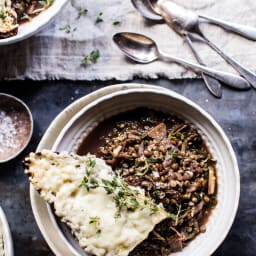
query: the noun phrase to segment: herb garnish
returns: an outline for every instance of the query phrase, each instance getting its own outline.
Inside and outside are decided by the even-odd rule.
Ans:
[[[96,216],[94,217],[90,217],[89,224],[94,224],[97,230],[96,233],[99,234],[101,233],[100,224],[100,217]]]
[[[133,189],[124,181],[122,179],[119,174],[115,175],[112,180],[101,179],[100,181],[93,177],[92,174],[93,169],[95,166],[95,160],[89,159],[86,163],[86,167],[85,174],[81,183],[79,187],[85,187],[89,191],[96,188],[101,187],[105,189],[106,193],[112,195],[118,210],[115,217],[120,217],[121,211],[124,207],[129,211],[134,211],[139,208],[143,209],[147,204],[150,208],[150,213],[153,214],[158,210],[158,206],[153,202],[149,199],[142,198],[138,190],[137,189]]]
[[[174,151],[169,153],[171,159],[173,160],[177,157],[178,153]]]
[[[114,21],[112,24],[112,25],[117,26],[121,24],[121,22],[119,21]]]
[[[86,165],[85,174],[83,179],[79,187],[84,186],[87,190],[89,193],[90,189],[94,189],[98,187],[99,186],[98,182],[94,177],[90,177],[91,173],[96,164],[95,160],[92,160],[90,157],[89,159],[86,163]]]
[[[83,7],[79,7],[78,12],[78,18],[77,16],[78,19],[87,14],[88,10]]]
[[[88,65],[89,63],[93,63],[97,62],[97,61],[100,57],[100,51],[97,49],[92,51],[91,52],[89,55],[84,56],[82,62],[84,65]]]
[[[153,195],[157,195],[156,196],[160,195],[161,191],[157,189],[153,191]]]
[[[100,12],[97,16],[95,22],[96,23],[104,22],[103,21],[103,17],[102,19],[103,13],[104,12]]]
[[[5,12],[3,11],[1,11],[0,14],[0,18],[4,20],[6,17],[7,17]]]
[[[72,28],[70,24],[67,24],[62,26],[58,29],[64,31],[68,34],[70,34],[71,32],[71,34],[77,30],[77,27]]]

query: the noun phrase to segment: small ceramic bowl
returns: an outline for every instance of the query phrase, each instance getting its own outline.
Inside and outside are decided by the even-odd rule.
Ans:
[[[1,207],[0,208],[0,240],[1,238],[3,242],[4,254],[6,256],[12,256],[14,255],[13,248],[13,244],[11,234],[7,220],[5,215]],[[1,249],[0,247],[0,253],[1,251],[2,247]]]
[[[31,138],[33,130],[33,120],[32,115],[29,109],[24,102],[17,98],[13,96],[6,94],[0,93],[0,163],[6,162],[12,159],[18,155],[25,148],[29,142]]]

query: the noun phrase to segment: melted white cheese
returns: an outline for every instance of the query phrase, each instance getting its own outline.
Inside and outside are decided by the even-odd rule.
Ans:
[[[112,180],[113,176],[113,171],[104,161],[93,156],[85,156],[69,155],[65,153],[56,154],[47,150],[43,150],[40,155],[32,153],[25,161],[30,161],[29,168],[26,172],[32,175],[30,179],[36,189],[40,190],[41,196],[46,200],[54,204],[56,215],[60,216],[63,221],[67,223],[78,240],[81,247],[91,254],[98,256],[126,256],[140,243],[147,238],[148,234],[152,231],[155,225],[167,217],[167,214],[160,206],[154,215],[149,207],[139,208],[134,211],[129,211],[122,209],[120,217],[116,218],[117,208],[113,195],[107,194],[104,188],[100,187],[93,189],[88,192],[86,188],[80,186],[82,180],[85,174],[86,164],[89,158],[95,160],[96,164],[91,173],[97,180],[102,179]],[[150,200],[144,196],[144,190],[139,190],[139,197],[143,200]],[[97,218],[98,222],[90,223],[93,218]]]

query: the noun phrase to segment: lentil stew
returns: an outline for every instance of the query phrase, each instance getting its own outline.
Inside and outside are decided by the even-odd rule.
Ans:
[[[166,256],[173,252],[181,251],[185,246],[199,234],[206,231],[206,223],[211,212],[217,203],[216,195],[217,193],[216,162],[196,128],[173,114],[164,113],[144,108],[141,108],[118,115],[103,122],[81,143],[77,153],[82,155],[91,152],[104,159],[116,171],[120,172],[125,181],[131,185],[141,187],[145,190],[147,196],[151,197],[156,203],[161,204],[169,213],[169,218],[158,224],[146,239],[128,255],[133,256]]]

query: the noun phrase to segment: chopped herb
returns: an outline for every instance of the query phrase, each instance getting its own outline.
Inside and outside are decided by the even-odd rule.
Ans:
[[[157,195],[157,196],[162,192],[159,190],[154,190],[153,193],[153,195]]]
[[[158,206],[156,204],[152,204],[150,208],[150,212],[152,212],[150,214],[152,215],[156,213],[158,210]]]
[[[4,20],[6,17],[7,17],[5,12],[3,11],[1,11],[0,14],[0,18]]]
[[[104,12],[100,12],[97,16],[95,22],[96,23],[104,22],[103,21],[103,17],[102,19],[103,13]]]
[[[177,156],[177,152],[173,152],[175,151],[169,153],[169,154],[172,160],[174,160]]]
[[[96,161],[93,159],[89,158],[89,161],[88,159],[87,164],[88,168],[94,168],[96,164]]]
[[[100,57],[100,53],[98,49],[97,50],[93,50],[89,55],[84,56],[83,61],[82,61],[84,65],[88,65],[89,63],[93,63],[97,62],[97,61]]]
[[[99,234],[101,233],[100,224],[100,218],[97,216],[93,217],[90,217],[89,224],[91,224],[95,225],[96,229],[97,229],[96,234],[100,235]]]
[[[70,34],[71,32],[71,34],[77,30],[77,27],[72,28],[71,25],[67,24],[62,26],[59,28],[59,30],[64,31],[68,34]]]
[[[159,159],[151,158],[147,158],[147,162],[150,163],[156,163],[158,160]]]
[[[185,139],[185,135],[182,133],[181,132],[180,138],[183,142]]]
[[[90,217],[89,225],[90,224],[99,224],[100,222],[100,218],[97,216],[93,217]]]
[[[116,217],[120,217],[121,209],[125,208],[129,211],[134,211],[139,208],[144,208],[142,207],[149,204],[150,209],[150,213],[153,214],[158,210],[158,206],[154,203],[149,200],[150,199],[145,199],[141,200],[139,196],[140,192],[136,189],[131,189],[127,183],[123,181],[119,174],[115,175],[112,180],[102,179],[100,183],[95,177],[91,177],[92,171],[95,166],[95,160],[89,159],[86,163],[85,175],[79,187],[85,187],[89,191],[96,188],[100,187],[104,188],[107,194],[112,194],[116,204],[117,210]],[[91,218],[90,223],[94,222],[98,219]]]
[[[79,7],[78,12],[78,18],[77,16],[78,19],[87,14],[88,10],[82,7]]]
[[[112,24],[115,26],[117,26],[121,24],[121,22],[119,21],[114,21]]]

